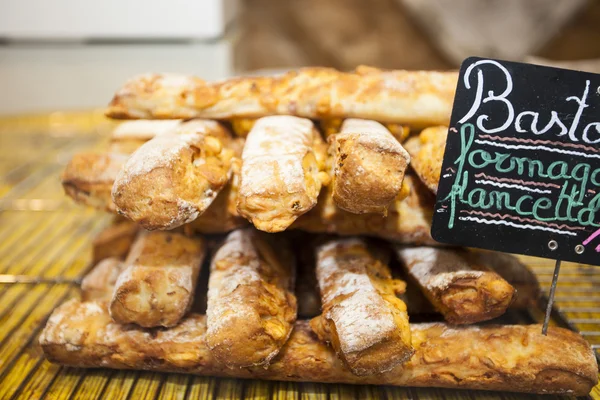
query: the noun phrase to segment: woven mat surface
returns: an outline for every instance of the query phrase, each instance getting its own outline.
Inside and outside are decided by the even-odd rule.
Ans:
[[[297,399],[525,399],[553,397],[474,391],[278,382],[226,379],[135,371],[91,370],[63,367],[46,362],[37,341],[39,334],[52,310],[64,301],[79,294],[77,282],[89,268],[91,239],[112,219],[108,215],[78,206],[64,196],[59,180],[60,173],[72,155],[80,151],[103,148],[107,142],[107,135],[113,126],[99,111],[0,118],[0,283],[0,399],[101,399],[202,399],[206,398]],[[557,292],[554,324],[567,324],[583,333],[598,352],[600,345],[600,268],[567,263],[562,268]],[[552,278],[553,264],[551,260],[524,258],[535,272],[546,291]],[[525,312],[511,313],[506,317],[507,323],[530,323],[542,321],[542,307]],[[600,387],[596,387],[590,396],[600,400]]]

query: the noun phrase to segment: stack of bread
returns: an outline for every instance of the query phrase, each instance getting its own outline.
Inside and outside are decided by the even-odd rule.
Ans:
[[[509,308],[527,308],[536,303],[539,289],[534,276],[518,259],[510,255],[440,246],[430,237],[430,226],[457,76],[454,72],[388,71],[361,66],[349,74],[326,68],[307,68],[277,76],[238,78],[212,83],[190,76],[151,74],[133,78],[118,91],[107,109],[109,118],[138,120],[122,122],[113,132],[108,152],[78,154],[71,160],[62,177],[66,193],[78,202],[122,216],[95,240],[94,267],[82,282],[82,299],[72,299],[55,310],[41,336],[41,345],[50,361],[72,366],[138,369],[260,379],[481,389],[586,395],[597,382],[597,362],[589,344],[577,333],[552,326],[544,336],[539,325],[470,325],[498,317]],[[196,291],[203,264],[209,269],[207,294]],[[409,323],[409,316],[420,320],[436,322]],[[205,300],[199,314],[192,306]]]

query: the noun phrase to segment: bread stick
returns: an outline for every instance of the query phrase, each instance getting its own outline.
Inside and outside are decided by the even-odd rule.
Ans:
[[[95,264],[103,259],[113,257],[124,259],[129,251],[132,244],[139,230],[138,225],[130,221],[125,220],[116,223],[107,227],[94,238],[92,244],[92,259]]]
[[[512,285],[515,289],[515,297],[510,306],[511,309],[525,309],[537,305],[540,297],[540,285],[534,273],[514,255],[497,252],[481,250],[473,250],[472,254],[476,257],[478,262],[488,267],[495,272]]]
[[[512,286],[496,273],[491,271],[464,252],[459,250],[425,247],[403,248],[398,246],[397,251],[398,258],[409,275],[416,280],[422,291],[436,309],[444,316],[445,320],[452,324],[468,324],[491,319],[503,314],[509,306],[514,298],[515,290]]]
[[[105,300],[109,300],[117,280],[124,267],[123,260],[115,257],[109,257],[98,262],[93,268],[81,281],[82,301]]]
[[[242,156],[241,179],[237,207],[239,213],[252,222],[257,229],[269,232],[277,232],[285,230],[299,216],[305,213],[315,206],[325,173],[325,149],[322,139],[310,120],[287,116],[264,117],[257,121],[247,137]]]
[[[334,202],[339,208],[355,214],[376,213],[387,215],[387,208],[400,193],[406,169],[410,161],[408,153],[383,125],[374,121],[355,119],[346,119],[342,125],[340,133],[329,137],[329,152],[332,158],[332,169],[331,178],[332,194]]]
[[[125,154],[131,154],[147,141],[153,138],[170,132],[176,129],[183,121],[175,118],[175,120],[134,120],[121,122],[113,131],[111,135],[111,140],[109,146],[109,151]]]
[[[239,216],[236,209],[237,193],[239,182],[239,160],[235,158],[232,161],[232,176],[230,181],[218,195],[205,212],[185,227],[192,232],[203,233],[225,233],[237,228],[247,225],[247,221]],[[79,203],[93,206],[102,210],[116,212],[114,204],[110,195],[115,179],[106,179],[94,182],[92,191],[79,194],[89,187],[89,177],[84,186],[81,181],[71,181],[65,190]],[[112,155],[108,153],[102,154],[94,154],[91,158],[85,153],[75,155],[74,159],[86,159],[87,163],[72,162],[63,175],[75,176],[73,175],[98,176],[104,167],[106,160],[110,160]],[[119,229],[109,229],[105,237],[101,234],[98,238],[98,243],[94,245],[94,252],[99,253],[93,258],[97,260],[109,252],[113,255],[118,255],[113,253],[123,250],[121,246],[126,244],[127,228],[123,227],[123,232]],[[122,167],[127,157],[122,155],[123,161],[118,168]],[[132,228],[137,224],[127,220]],[[71,185],[77,190],[72,191]]]
[[[365,241],[357,238],[331,240],[317,248],[316,272],[320,289],[322,306],[322,315],[311,320],[311,327],[321,339],[330,343],[337,354],[355,375],[371,375],[388,371],[410,359],[414,351],[411,345],[411,339],[406,305],[395,295],[404,291],[404,282],[392,279],[390,269],[373,255]]]
[[[120,325],[112,321],[103,302],[81,302],[73,298],[53,312],[39,340],[46,357],[53,362],[76,367],[95,367],[125,369],[140,369],[201,375],[288,381],[383,385],[510,391],[549,394],[587,395],[597,382],[597,363],[590,345],[578,334],[558,327],[550,327],[547,336],[541,335],[541,325],[519,326],[490,325],[482,327],[471,326],[454,328],[441,323],[411,325],[412,342],[416,352],[410,361],[386,373],[366,376],[356,376],[348,370],[329,347],[316,338],[305,321],[296,322],[292,335],[268,369],[261,367],[230,369],[217,362],[206,343],[206,319],[203,315],[191,314],[178,325],[169,329],[145,329]]]
[[[134,323],[144,327],[162,326],[167,327],[177,324],[191,306],[200,269],[205,253],[205,242],[198,238],[189,238],[179,233],[165,232],[144,232],[138,237],[125,261],[125,267],[119,276],[110,303],[110,313],[114,320],[120,323]]]
[[[291,227],[315,233],[334,233],[342,235],[363,235],[379,237],[398,243],[436,245],[430,234],[434,198],[428,189],[423,186],[416,177],[407,174],[404,180],[408,196],[401,200],[395,200],[389,209],[387,217],[375,214],[353,214],[340,209],[333,203],[330,187],[323,191],[316,207],[298,219]]]
[[[194,220],[206,210],[229,180],[233,151],[227,148],[230,138],[229,133],[215,121],[195,120],[181,124],[177,131],[158,136],[144,144],[130,157],[116,178],[113,186],[112,197],[118,211],[129,219],[139,223],[147,230],[164,229],[172,229]]]
[[[78,203],[90,206],[102,210],[114,212],[116,208],[111,196],[112,185],[116,177],[128,158],[127,155],[112,153],[97,153],[85,152],[76,154],[67,165],[61,176],[62,184],[66,194]]]
[[[209,282],[207,310],[207,320],[208,330],[206,336],[207,345],[215,358],[228,367],[235,368],[260,365],[265,366],[277,355],[291,333],[296,316],[296,299],[293,293],[294,263],[292,254],[282,241],[276,242],[275,238],[249,229],[231,232],[222,246],[216,253],[212,261]]]
[[[346,73],[327,68],[305,68],[278,76],[234,78],[219,82],[209,83],[197,78],[179,75],[147,74],[131,79],[114,95],[106,114],[112,118],[144,118],[148,119],[179,118],[209,118],[214,119],[255,118],[273,115],[292,115],[314,119],[351,118],[371,119],[376,121],[417,126],[448,125],[458,76],[457,72],[413,71],[390,71],[360,66],[354,72]]]
[[[411,164],[417,175],[428,188],[435,193],[437,192],[446,144],[448,128],[444,126],[426,128],[416,137],[411,138],[405,142],[405,147],[411,158]]]
[[[495,272],[508,282],[515,290],[514,301],[509,305],[509,309],[520,310],[537,306],[540,295],[540,287],[536,277],[518,258],[512,255],[504,253],[489,251],[471,249],[469,256],[478,257],[477,262]],[[432,314],[437,313],[435,309],[420,290],[409,282],[406,293],[401,297],[407,305],[408,312],[410,316],[422,314]]]

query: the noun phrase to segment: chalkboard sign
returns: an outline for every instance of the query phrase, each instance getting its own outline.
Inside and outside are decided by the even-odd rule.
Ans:
[[[526,64],[470,57],[462,64],[453,108],[434,214],[432,236],[440,242],[591,264],[600,266],[600,75]]]

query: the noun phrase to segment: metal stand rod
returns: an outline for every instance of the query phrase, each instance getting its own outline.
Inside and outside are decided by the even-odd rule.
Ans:
[[[558,280],[560,269],[561,264],[561,260],[556,260],[555,268],[554,270],[552,282],[548,298],[548,302],[545,315],[542,331],[542,335],[547,335],[547,332],[552,310],[554,301],[555,292]]]

